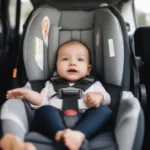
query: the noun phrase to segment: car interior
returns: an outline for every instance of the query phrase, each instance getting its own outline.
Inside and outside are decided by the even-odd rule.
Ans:
[[[96,133],[94,137],[86,143],[82,145],[81,150],[145,150],[150,148],[149,139],[150,134],[149,125],[149,95],[150,91],[149,72],[149,49],[150,45],[149,42],[150,26],[144,26],[138,27],[135,7],[136,5],[134,0],[56,0],[34,0],[28,1],[30,7],[25,0],[0,0],[1,9],[0,16],[0,66],[1,70],[0,79],[0,132],[1,138],[8,133],[18,136],[22,140],[26,142],[30,142],[35,146],[37,150],[62,150],[66,148],[56,146],[54,141],[35,131],[33,122],[36,109],[32,108],[28,102],[24,99],[10,99],[6,100],[6,94],[8,90],[20,87],[31,89],[40,93],[48,79],[54,76],[55,70],[57,50],[59,46],[68,41],[73,40],[77,40],[83,42],[88,48],[90,52],[93,76],[97,78],[103,85],[111,97],[111,102],[110,107],[112,111],[112,117],[108,125],[104,127],[101,131]],[[42,32],[41,26],[44,19],[48,20],[48,37],[45,39]],[[74,121],[74,117],[66,119],[66,124]],[[25,11],[25,15],[22,17],[23,10]]]

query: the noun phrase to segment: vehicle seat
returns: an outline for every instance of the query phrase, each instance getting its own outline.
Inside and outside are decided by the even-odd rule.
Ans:
[[[144,111],[145,119],[145,136],[144,140],[143,149],[149,149],[150,147],[149,141],[150,131],[149,127],[150,125],[150,91],[150,68],[149,70],[150,62],[150,45],[149,41],[150,37],[150,27],[146,26],[148,27],[141,27],[137,28],[134,34],[134,39],[135,51],[136,57],[138,57],[140,63],[139,64],[140,82],[140,83],[145,85],[146,89],[147,101]]]
[[[139,56],[140,62],[139,68],[140,78],[140,82],[146,86],[147,94],[148,104],[149,102],[150,96],[149,92],[150,94],[150,82],[149,77],[150,73],[149,69],[150,61],[150,50],[149,52],[150,45],[148,40],[150,36],[150,27],[141,27],[137,29],[136,30],[134,34],[134,40],[135,50],[135,54],[138,58]]]
[[[24,86],[27,88],[32,88],[32,89],[40,92],[41,88],[44,86],[45,80],[52,76],[55,70],[55,57],[58,46],[65,42],[73,39],[78,40],[86,44],[90,51],[92,60],[93,72],[104,85],[106,89],[111,95],[112,102],[110,106],[113,111],[113,115],[111,124],[95,136],[87,145],[87,149],[100,150],[100,149],[107,150],[140,150],[143,142],[144,126],[144,120],[143,113],[137,98],[135,98],[130,90],[130,55],[127,34],[125,24],[118,11],[112,7],[104,7],[94,10],[89,11],[79,10],[59,10],[55,8],[47,6],[41,6],[33,11],[29,17],[25,26],[23,42],[23,54],[26,72],[29,82]],[[34,110],[31,109],[29,104],[24,101],[13,99],[6,101],[2,107],[1,114],[2,130],[4,134],[10,132],[20,137],[26,141],[30,141],[36,146],[38,150],[50,150],[55,149],[53,141],[32,130],[32,125]],[[41,31],[41,24],[44,17],[49,17],[50,26],[48,40],[48,47],[45,43]]]

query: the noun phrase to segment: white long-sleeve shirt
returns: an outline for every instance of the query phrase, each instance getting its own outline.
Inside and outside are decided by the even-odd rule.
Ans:
[[[35,108],[36,108],[40,107],[44,105],[50,105],[55,107],[61,110],[62,110],[63,99],[60,99],[57,95],[53,85],[50,81],[47,81],[45,85],[45,87],[41,92],[42,97],[42,101],[41,105],[37,107],[38,106],[30,105]],[[99,81],[97,81],[93,83],[84,93],[85,96],[86,93],[91,92],[100,92],[104,97],[103,103],[101,104],[108,105],[111,103],[111,99],[109,94],[106,91],[102,85]],[[82,98],[78,100],[78,103],[79,109],[88,109],[88,107],[85,101],[84,100],[84,96]]]

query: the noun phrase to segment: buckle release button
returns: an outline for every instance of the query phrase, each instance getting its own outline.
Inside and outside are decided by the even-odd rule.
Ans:
[[[72,109],[69,109],[65,111],[64,114],[68,116],[75,116],[77,113],[78,112]]]

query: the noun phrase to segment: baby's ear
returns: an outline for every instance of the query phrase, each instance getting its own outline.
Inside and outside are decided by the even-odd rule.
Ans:
[[[87,75],[90,75],[90,73],[92,69],[92,65],[88,65]]]

